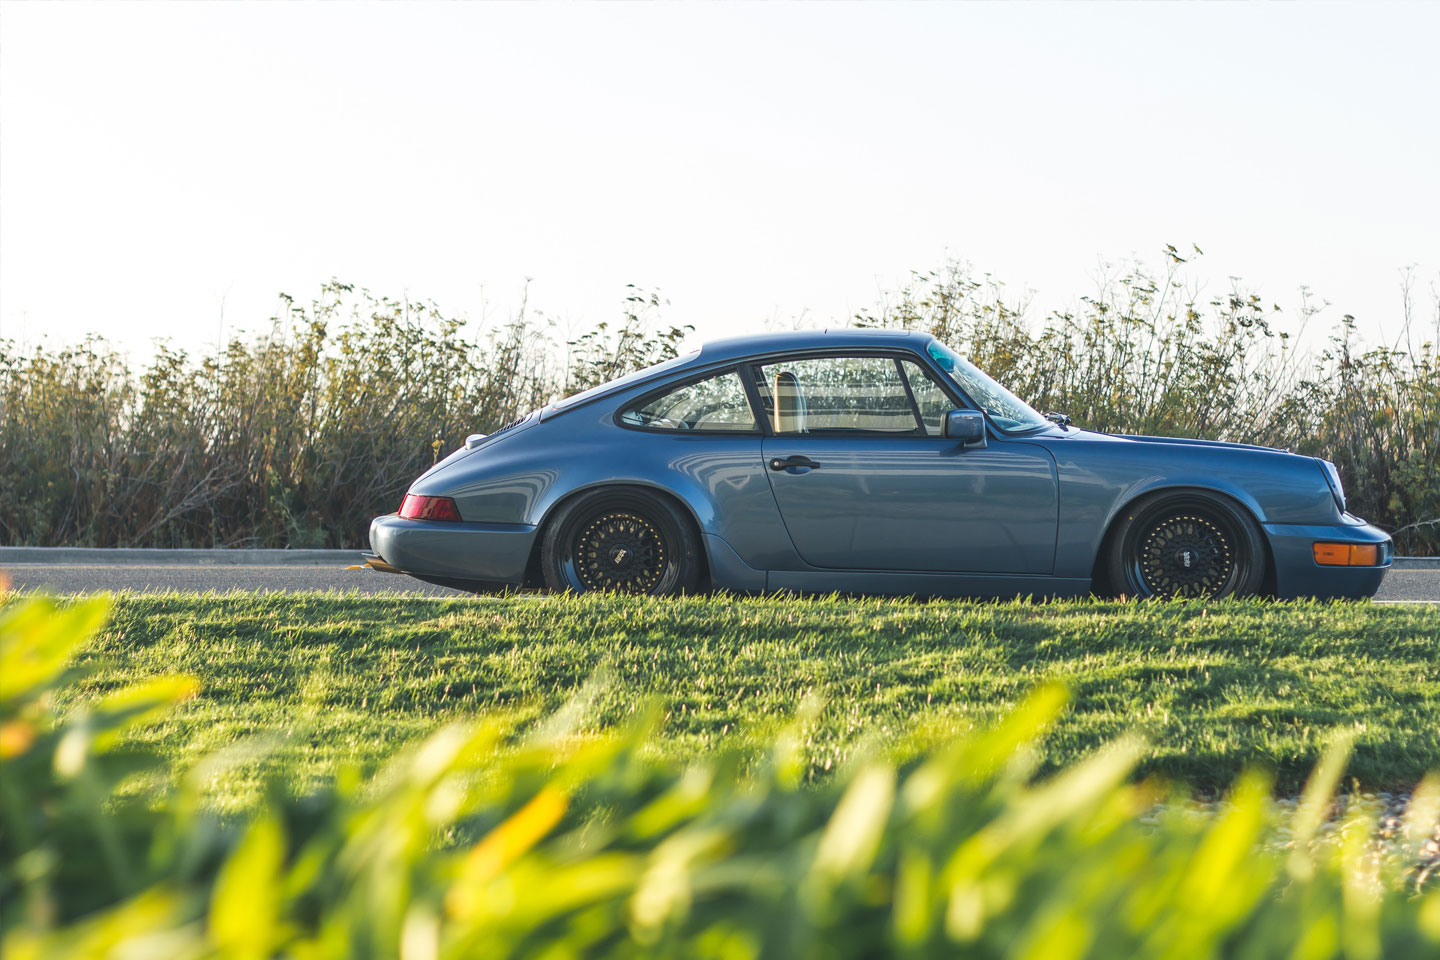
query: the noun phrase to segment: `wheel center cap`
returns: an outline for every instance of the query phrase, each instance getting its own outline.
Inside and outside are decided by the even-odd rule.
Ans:
[[[609,555],[610,561],[616,565],[621,565],[631,556],[631,552],[626,546],[615,546],[610,550]]]
[[[1178,550],[1175,556],[1175,561],[1178,566],[1184,569],[1190,569],[1199,563],[1199,557],[1197,552],[1189,548]]]

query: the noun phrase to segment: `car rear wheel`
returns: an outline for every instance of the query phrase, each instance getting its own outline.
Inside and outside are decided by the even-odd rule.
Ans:
[[[687,517],[665,499],[631,488],[599,490],[584,494],[563,505],[545,528],[540,561],[547,586],[557,591],[610,592],[664,596],[695,590],[700,578],[699,541]]]
[[[1143,598],[1214,598],[1252,595],[1262,586],[1266,570],[1266,553],[1259,528],[1247,513],[1220,496],[1198,491],[1161,495],[1140,501],[1128,508],[1112,536],[1107,571],[1113,590],[1124,595]]]

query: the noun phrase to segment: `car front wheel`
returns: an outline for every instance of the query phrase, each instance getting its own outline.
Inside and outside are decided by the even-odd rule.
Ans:
[[[583,494],[563,505],[545,528],[540,561],[547,586],[556,591],[591,592],[614,592],[663,596],[694,591],[699,581],[700,560],[698,539],[688,519],[669,501],[634,488],[601,489]]]
[[[1220,496],[1198,491],[1181,494],[1158,495],[1138,502],[1127,509],[1112,537],[1107,570],[1112,588],[1118,593],[1139,598],[1214,598],[1252,595],[1260,589],[1266,570],[1266,553],[1259,528],[1247,513]]]

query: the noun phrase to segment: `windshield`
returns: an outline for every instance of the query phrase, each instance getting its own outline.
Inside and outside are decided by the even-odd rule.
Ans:
[[[932,341],[927,347],[927,352],[965,394],[985,412],[996,427],[1007,432],[1028,430],[1050,425],[1048,420],[953,350],[938,341]]]

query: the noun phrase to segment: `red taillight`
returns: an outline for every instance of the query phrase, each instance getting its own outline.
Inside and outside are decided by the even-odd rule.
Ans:
[[[399,512],[400,517],[408,519],[443,521],[461,521],[457,505],[453,499],[448,497],[437,497],[406,494]]]

